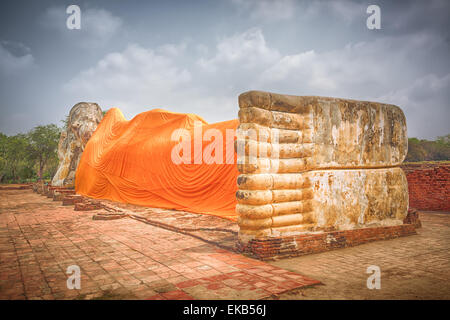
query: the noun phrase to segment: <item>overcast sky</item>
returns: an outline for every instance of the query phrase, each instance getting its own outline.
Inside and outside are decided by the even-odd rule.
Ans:
[[[349,1],[244,0],[202,1],[123,1],[115,0],[93,1],[34,1],[2,0],[0,6],[0,131],[9,134],[24,132],[39,124],[55,123],[59,125],[74,104],[81,101],[96,102],[104,109],[119,107],[128,119],[141,112],[155,108],[200,115],[210,123],[237,118],[238,107],[237,98],[240,93],[255,89],[295,95],[317,95],[377,101],[399,105],[406,113],[409,137],[432,138],[450,133],[450,21],[450,1]],[[76,3],[81,9],[81,30],[69,30],[66,26],[66,7]],[[373,3],[381,7],[381,30],[370,30],[366,27],[367,7]]]

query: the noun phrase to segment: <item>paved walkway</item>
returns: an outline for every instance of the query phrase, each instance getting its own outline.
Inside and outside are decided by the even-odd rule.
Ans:
[[[324,285],[289,292],[281,295],[279,299],[450,299],[450,213],[420,212],[420,218],[424,227],[417,229],[418,235],[384,241],[374,242],[354,247],[278,261],[271,264],[320,280]],[[371,274],[366,273],[367,267],[373,265],[380,267],[381,275],[381,290],[374,289],[370,290],[366,286],[367,279]]]
[[[230,232],[235,232],[235,226],[224,220],[219,229],[226,230],[225,236],[217,236],[205,227],[212,222],[205,216],[190,217],[187,213],[176,213],[177,226],[189,230],[200,225],[204,229],[193,232],[193,237],[149,224],[128,217],[116,220],[92,220],[93,215],[107,212],[103,210],[84,212],[73,211],[73,207],[61,207],[60,203],[26,190],[0,190],[0,299],[368,299],[450,299],[450,213],[421,213],[423,228],[418,230],[418,235],[391,240],[371,243],[355,247],[267,263],[244,257],[200,240],[213,240],[226,245]],[[152,221],[170,225],[174,223],[172,213],[156,210],[152,211],[126,206],[138,216],[144,216]],[[81,269],[81,290],[68,290],[66,268],[71,265],[78,265]],[[372,264],[381,268],[381,290],[368,290],[366,268]],[[198,221],[193,227],[191,218]]]
[[[72,207],[62,207],[60,203],[34,193],[30,190],[0,190],[0,299],[262,299],[296,288],[314,285],[317,281],[272,265],[236,254],[187,235],[171,231],[128,218],[113,220],[92,220],[94,214],[105,212],[101,210],[85,212],[74,211]],[[76,265],[81,268],[81,290],[71,290],[67,289],[67,266]]]
[[[204,215],[180,211],[145,207],[128,204],[124,204],[107,200],[92,200],[99,203],[101,208],[108,210],[108,212],[120,215],[126,215],[132,218],[148,224],[169,230],[189,235],[193,237],[215,245],[221,248],[231,251],[236,251],[236,242],[238,238],[238,226],[236,222],[212,215]]]

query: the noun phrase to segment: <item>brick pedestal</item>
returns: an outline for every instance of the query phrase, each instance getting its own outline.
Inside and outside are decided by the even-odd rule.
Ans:
[[[83,196],[79,195],[74,194],[76,195],[66,195],[62,200],[62,205],[65,206],[74,205],[77,203],[82,201],[82,197]]]
[[[350,247],[374,241],[391,239],[403,236],[407,236],[416,234],[415,227],[413,224],[402,224],[404,225],[381,227],[365,228],[350,230],[326,232],[311,233],[289,236],[260,238],[250,240],[247,244],[238,243],[237,248],[241,253],[246,253],[255,258],[262,260],[269,260],[279,258],[284,258],[322,252],[340,248]]]
[[[64,198],[69,195],[75,195],[75,190],[69,189],[61,189],[57,190],[54,190],[53,195],[53,201],[63,201]]]

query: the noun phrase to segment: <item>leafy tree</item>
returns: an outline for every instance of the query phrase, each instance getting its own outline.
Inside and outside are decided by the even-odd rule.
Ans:
[[[2,134],[2,145],[1,149],[2,157],[4,164],[1,176],[1,178],[7,177],[15,181],[20,181],[20,174],[27,165],[26,161],[27,155],[26,151],[28,144],[27,136],[23,134],[17,134],[17,135],[8,137]]]
[[[65,119],[59,121],[62,122],[63,125],[61,130],[65,131],[67,129],[69,120],[69,115],[66,115]]]
[[[450,147],[450,134],[445,135],[447,136],[442,136],[438,137],[437,142],[439,143],[447,146]]]
[[[43,178],[51,178],[54,174],[58,164],[57,149],[60,133],[60,129],[54,124],[36,127],[26,134],[19,134],[10,136],[0,133],[0,182],[18,182],[36,177]]]
[[[28,134],[29,143],[28,150],[28,159],[35,162],[37,167],[37,172],[39,179],[43,179],[44,170],[45,166],[53,160],[57,159],[57,151],[59,136],[60,138],[61,129],[54,124],[50,124],[43,126],[38,126],[31,130]]]
[[[423,161],[426,159],[427,153],[420,140],[416,138],[409,138],[408,141],[408,152],[405,160],[410,162]]]
[[[6,151],[6,146],[8,138],[5,134],[1,133],[0,134],[0,183],[2,180],[6,173],[7,158]]]
[[[413,162],[422,161],[435,161],[450,160],[450,133],[448,135],[436,138],[438,139],[434,141],[425,140],[427,139],[420,140],[416,138],[408,138],[408,153],[405,161]]]

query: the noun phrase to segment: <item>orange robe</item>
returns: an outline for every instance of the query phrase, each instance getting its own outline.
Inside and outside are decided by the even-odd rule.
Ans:
[[[114,108],[109,110],[86,145],[76,172],[75,190],[79,194],[98,199],[106,199],[150,207],[173,209],[219,216],[236,221],[235,205],[236,207],[237,175],[236,156],[233,145],[233,140],[226,142],[226,129],[237,130],[238,120],[209,124],[200,117],[193,114],[183,114],[157,109],[139,114],[128,122],[119,109]],[[223,164],[207,164],[200,158],[201,164],[194,164],[194,124],[201,124],[203,134],[209,129],[217,129],[223,134]],[[172,139],[173,132],[181,127],[191,133],[192,140],[191,149],[191,163],[175,164],[172,160],[172,149],[180,142]],[[210,142],[205,140],[201,147],[204,152]],[[232,157],[232,164],[225,163],[227,155]]]

